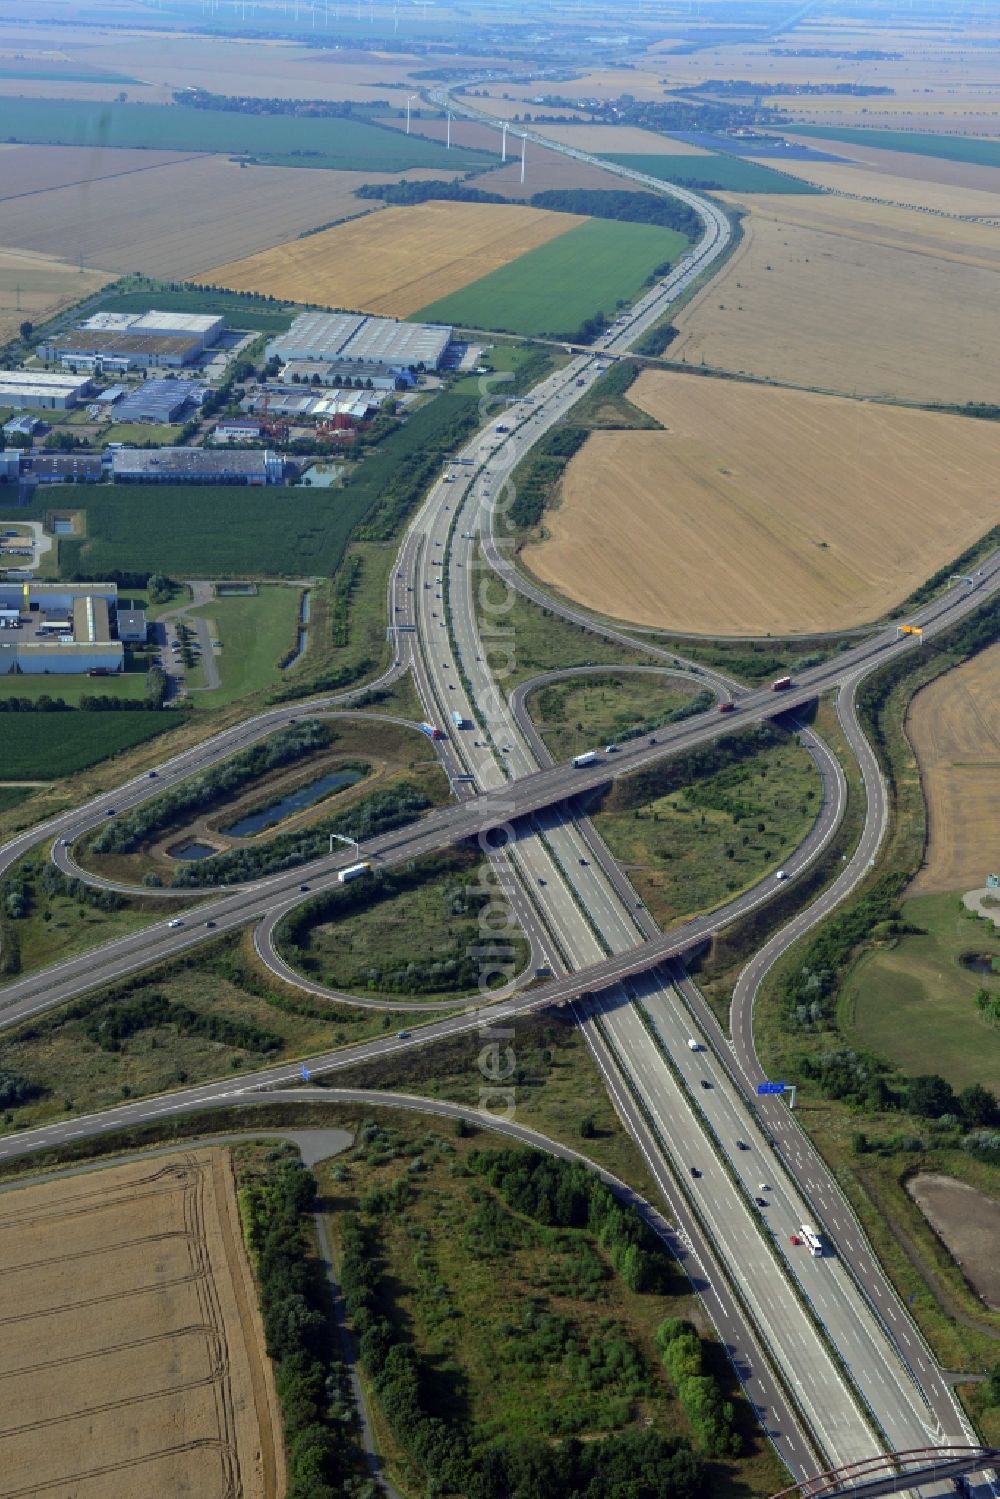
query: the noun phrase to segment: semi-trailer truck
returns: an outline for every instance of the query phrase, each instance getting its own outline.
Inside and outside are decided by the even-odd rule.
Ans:
[[[457,711],[452,711],[451,715],[451,721],[456,729],[463,730],[472,727],[471,722]]]
[[[420,730],[433,740],[441,740],[445,738],[443,731],[427,722],[421,722],[419,725]]]
[[[590,751],[573,757],[572,763],[575,768],[582,768],[588,766],[597,762],[598,756],[595,751]]]
[[[354,865],[349,866],[339,871],[337,876],[339,883],[344,884],[362,876],[370,870],[370,864],[366,862],[360,862]]]
[[[790,689],[793,685],[793,680],[791,676],[785,676],[775,679],[772,683],[772,691],[782,691]]]

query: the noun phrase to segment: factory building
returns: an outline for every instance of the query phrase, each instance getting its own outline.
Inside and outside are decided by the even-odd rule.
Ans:
[[[180,368],[193,362],[217,341],[224,328],[224,319],[198,314],[162,312],[154,310],[142,314],[126,313],[97,313],[76,328],[53,337],[39,345],[39,354],[44,360],[58,362],[68,369],[121,373],[130,370],[157,368]]]
[[[436,369],[440,366],[452,337],[451,327],[419,324],[355,314],[307,312],[295,319],[290,329],[267,345],[267,358],[276,358],[284,365],[292,361],[307,361],[344,366],[346,371],[359,364],[376,366],[380,370],[401,373],[414,366]]]
[[[122,671],[125,650],[116,628],[117,589],[115,584],[44,584],[28,581],[21,583],[0,583],[0,675],[18,672],[29,675],[94,673],[104,675]]]
[[[167,425],[178,419],[187,407],[198,404],[204,398],[205,388],[185,380],[149,378],[123,396],[115,405],[115,420],[122,422],[149,422]]]
[[[227,483],[259,486],[281,483],[284,475],[284,464],[280,456],[268,450],[234,450],[175,447],[150,451],[128,449],[113,451],[112,456],[112,476],[116,482],[153,483]]]
[[[91,379],[35,370],[19,369],[0,371],[0,408],[65,410],[77,405],[91,388]]]
[[[117,628],[118,638],[122,641],[132,643],[145,643],[147,639],[147,623],[144,609],[119,609],[117,613]]]

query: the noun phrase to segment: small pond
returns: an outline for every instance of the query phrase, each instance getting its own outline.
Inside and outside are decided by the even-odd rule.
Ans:
[[[215,855],[218,851],[215,847],[196,841],[192,841],[172,847],[168,851],[171,857],[184,861],[198,861]]]
[[[273,805],[250,813],[235,822],[219,829],[229,837],[248,837],[274,826],[292,813],[311,806],[336,790],[354,784],[362,778],[362,772],[355,770],[346,770],[324,776],[292,792]]]
[[[253,596],[256,592],[255,584],[248,582],[225,582],[216,584],[216,596],[220,598],[239,596]]]
[[[998,973],[991,955],[971,952],[962,954],[960,961],[964,968],[979,975],[997,977]]]

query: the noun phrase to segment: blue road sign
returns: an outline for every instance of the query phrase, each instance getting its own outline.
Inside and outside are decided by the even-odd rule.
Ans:
[[[783,1094],[785,1087],[784,1082],[765,1082],[757,1085],[756,1091],[758,1096],[778,1094]]]
[[[304,1081],[309,1081],[311,1076],[310,1069],[303,1063],[300,1068],[301,1074]]]

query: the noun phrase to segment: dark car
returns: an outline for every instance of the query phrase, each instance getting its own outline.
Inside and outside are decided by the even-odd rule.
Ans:
[[[700,1080],[700,1086],[704,1089],[708,1090],[712,1088],[712,1083],[708,1079],[702,1078]]]
[[[214,929],[217,925],[215,921],[210,919],[206,921],[205,926],[209,929]]]
[[[299,887],[300,891],[305,892],[309,892],[310,888],[309,884],[305,883],[301,883]]]
[[[757,1206],[765,1209],[768,1205],[767,1201],[763,1197],[757,1196],[754,1200]]]
[[[690,1168],[690,1171],[693,1178],[700,1178],[702,1174],[699,1168],[692,1165]]]
[[[742,1151],[746,1151],[750,1149],[749,1145],[745,1141],[738,1139],[736,1142],[737,1148]]]
[[[148,778],[153,779],[157,778],[157,771],[151,769],[148,773]]]

